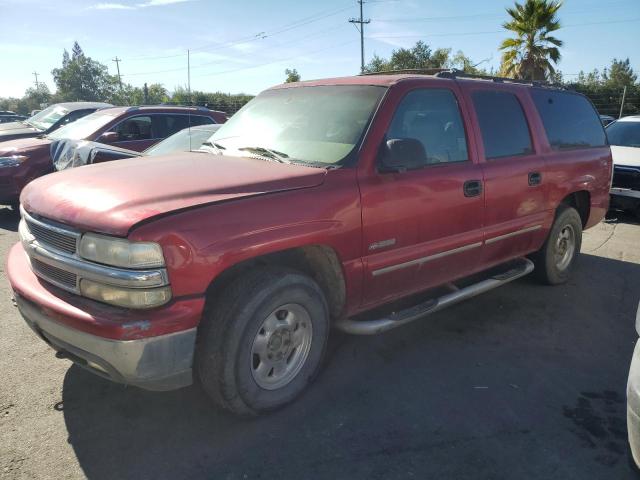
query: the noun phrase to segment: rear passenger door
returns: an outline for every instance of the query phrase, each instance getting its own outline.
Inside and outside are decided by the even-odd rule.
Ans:
[[[485,186],[484,247],[483,262],[485,266],[493,265],[530,252],[537,243],[547,217],[545,197],[546,171],[545,162],[538,139],[540,135],[533,135],[537,128],[527,116],[526,111],[532,111],[530,100],[523,88],[498,88],[482,85],[468,87],[469,102],[473,107],[476,119],[476,136],[478,141]]]

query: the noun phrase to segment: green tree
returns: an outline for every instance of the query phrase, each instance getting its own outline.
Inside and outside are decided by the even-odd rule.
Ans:
[[[501,70],[502,75],[521,79],[536,80],[543,80],[554,74],[555,70],[554,64],[557,64],[561,56],[559,49],[563,42],[550,34],[560,28],[560,23],[556,15],[562,4],[561,2],[554,0],[526,0],[524,4],[515,3],[515,7],[505,9],[511,18],[503,24],[504,28],[514,33],[516,37],[505,39],[499,47],[503,52]]]
[[[289,83],[298,82],[302,79],[300,75],[295,68],[293,69],[286,69],[285,72],[286,78],[285,83]]]
[[[608,70],[606,68],[603,74],[602,79],[606,86],[612,88],[622,88],[625,86],[629,87],[637,82],[638,77],[631,66],[628,58],[625,60],[618,60],[614,58],[611,65]]]
[[[441,68],[456,68],[471,73],[486,73],[475,67],[471,59],[465,56],[462,51],[458,51],[455,55],[451,56],[451,48],[439,48],[433,51],[424,41],[419,41],[411,48],[402,48],[394,50],[388,60],[374,54],[372,58],[365,67],[365,72],[371,73],[388,71],[403,70],[415,70]]]
[[[85,55],[79,44],[75,41],[70,58],[66,49],[63,54],[62,68],[53,69],[52,73],[57,89],[57,96],[61,99],[71,101],[82,100],[91,101],[110,100],[117,97],[116,90],[118,85],[117,77],[110,75],[106,66]]]

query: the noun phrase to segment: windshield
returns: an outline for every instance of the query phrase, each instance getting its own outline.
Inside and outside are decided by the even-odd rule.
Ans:
[[[329,86],[282,88],[264,92],[252,100],[233,116],[208,140],[225,155],[244,156],[265,156],[274,157],[282,161],[327,166],[338,164],[345,159],[359,143],[377,105],[385,91],[385,87],[361,85]]]
[[[640,147],[640,121],[637,122],[633,121],[619,121],[610,124],[606,129],[606,131],[610,145],[633,147]]]
[[[155,145],[146,150],[144,154],[155,156],[178,152],[198,150],[206,140],[210,137],[215,130],[214,128],[187,128],[178,132]]]
[[[67,114],[69,110],[59,105],[52,105],[41,111],[35,115],[29,118],[26,122],[41,130],[46,130]]]
[[[110,114],[104,111],[97,111],[56,130],[56,131],[48,135],[50,139],[64,139],[81,140],[86,138],[111,121],[116,118],[116,114]]]

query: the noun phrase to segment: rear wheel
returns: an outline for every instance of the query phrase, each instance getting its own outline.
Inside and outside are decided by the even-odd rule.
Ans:
[[[239,278],[223,291],[207,310],[199,331],[196,355],[196,370],[205,391],[220,406],[239,415],[255,415],[277,409],[293,400],[309,385],[320,369],[329,331],[328,309],[322,291],[311,278],[292,270],[267,267],[247,274]]]
[[[559,209],[549,234],[542,248],[532,256],[535,266],[534,274],[543,282],[552,285],[564,283],[568,280],[577,255],[580,251],[582,238],[582,221],[580,216],[574,208],[563,205]]]

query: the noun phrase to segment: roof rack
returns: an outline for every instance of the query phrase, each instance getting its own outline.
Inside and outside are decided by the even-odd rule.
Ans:
[[[543,81],[531,80],[522,80],[505,77],[469,73],[454,68],[433,68],[429,69],[404,69],[366,73],[360,75],[381,75],[404,74],[408,74],[431,75],[440,78],[459,79],[457,78],[475,79],[491,81],[497,83],[508,83],[528,85],[539,87],[556,88],[564,88],[560,85]]]
[[[144,105],[132,106],[128,108],[128,111],[132,111],[147,108],[179,108],[183,109],[188,108],[201,111],[209,111],[209,109],[205,107],[197,105],[185,105],[175,104],[161,103],[163,104],[151,105]]]
[[[452,69],[438,68],[428,68],[424,69],[404,69],[390,70],[374,72],[367,72],[359,74],[361,76],[384,75],[403,74],[413,74],[432,75],[436,75],[442,72],[450,72]]]

